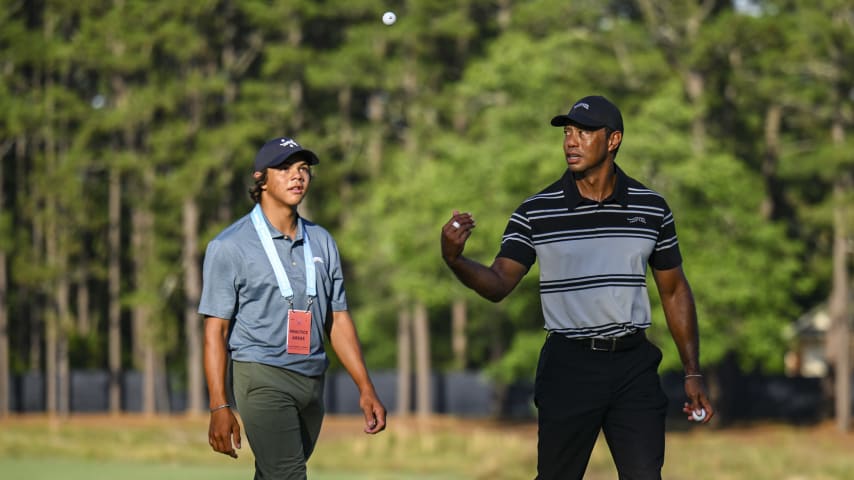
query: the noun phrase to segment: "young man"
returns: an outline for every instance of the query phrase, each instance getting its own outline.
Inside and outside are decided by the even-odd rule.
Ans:
[[[647,265],[651,266],[670,331],[677,346],[685,371],[686,413],[705,408],[705,423],[715,414],[706,393],[699,362],[699,344],[696,311],[690,287],[682,269],[673,216],[663,198],[624,173],[614,162],[623,134],[623,120],[618,108],[602,96],[589,96],[577,101],[566,115],[555,116],[550,123],[564,129],[563,148],[567,169],[561,179],[529,198],[511,215],[498,254],[489,268],[462,255],[476,222],[469,213],[455,212],[442,229],[442,257],[462,283],[489,300],[498,302],[511,292],[538,258],[540,263],[540,292],[547,336],[539,360],[535,382],[535,403],[538,409],[538,480],[582,478],[599,431],[603,430],[621,479],[660,479],[664,456],[664,432],[667,401],[657,371],[662,352],[646,339],[644,330],[650,326],[651,312],[645,278]]]
[[[278,138],[265,143],[254,158],[255,188],[249,193],[256,203],[252,212],[233,223],[209,243],[204,261],[203,284],[199,313],[206,316],[204,362],[210,401],[209,442],[214,450],[236,458],[241,445],[240,426],[231,408],[238,408],[255,458],[256,479],[306,479],[306,463],[317,441],[324,413],[323,386],[328,360],[323,346],[327,334],[333,349],[359,389],[366,433],[376,434],[386,427],[386,410],[378,398],[364,362],[354,322],[348,312],[339,253],[334,239],[325,229],[301,217],[296,210],[308,192],[312,176],[311,167],[319,162],[318,157],[290,138]],[[233,388],[236,405],[230,405],[227,392]],[[226,383],[229,361],[232,368],[233,382]]]

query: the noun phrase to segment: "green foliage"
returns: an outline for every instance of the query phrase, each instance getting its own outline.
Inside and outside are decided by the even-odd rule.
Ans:
[[[675,214],[686,271],[697,301],[702,337],[704,363],[715,364],[729,351],[735,350],[746,364],[763,366],[771,371],[780,371],[783,358],[778,354],[785,348],[783,332],[788,320],[798,316],[790,294],[797,291],[795,282],[799,269],[798,257],[800,250],[797,242],[780,240],[785,238],[784,226],[763,221],[759,213],[762,191],[759,179],[745,170],[744,165],[729,156],[720,155],[671,165],[669,170],[675,185],[669,196]],[[664,368],[680,368],[672,342],[660,341],[668,354]],[[663,325],[663,316],[657,314],[658,326]],[[708,165],[714,165],[712,175]]]
[[[780,371],[786,325],[828,294],[833,209],[854,203],[851,191],[854,74],[848,64],[853,56],[852,6],[842,0],[757,2],[763,13],[750,17],[720,1],[703,17],[698,2],[647,2],[446,0],[383,2],[377,0],[108,2],[91,0],[77,2],[3,2],[0,11],[0,128],[3,192],[0,202],[0,247],[9,260],[8,309],[15,339],[35,334],[55,305],[45,301],[61,279],[69,279],[73,291],[88,285],[99,319],[107,309],[109,177],[119,174],[123,313],[138,305],[153,312],[154,341],[167,355],[180,351],[184,307],[182,208],[188,200],[200,207],[198,251],[222,228],[247,211],[252,158],[261,142],[278,135],[293,135],[322,157],[303,213],[332,231],[343,255],[348,295],[371,368],[395,365],[397,316],[417,302],[429,306],[435,366],[450,369],[450,305],[462,299],[467,303],[469,347],[465,364],[506,382],[531,377],[543,336],[536,265],[507,300],[492,305],[462,286],[440,260],[439,231],[454,210],[471,211],[478,222],[465,254],[491,264],[510,214],[524,200],[564,173],[560,131],[547,123],[583,95],[598,93],[612,98],[622,109],[627,129],[617,162],[627,173],[664,195],[674,212],[686,270],[698,304],[704,365],[736,350],[745,367]],[[680,367],[651,282],[654,321],[653,336],[665,352],[664,369]],[[72,336],[73,368],[106,343],[104,321],[91,336]],[[145,231],[153,246],[143,262],[131,240],[133,212],[150,212],[154,223]],[[398,13],[396,25],[383,26],[379,17],[387,9]],[[28,357],[28,341],[13,346],[15,362]],[[48,232],[59,238],[52,259],[47,256]],[[779,128],[770,120],[779,108]]]
[[[489,376],[499,382],[510,384],[519,379],[533,379],[536,371],[537,361],[546,336],[542,331],[527,331],[521,332],[513,338],[513,342],[507,354],[499,361],[487,367],[486,372]]]

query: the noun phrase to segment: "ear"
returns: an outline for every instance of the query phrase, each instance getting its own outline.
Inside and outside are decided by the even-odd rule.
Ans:
[[[266,180],[262,183],[258,184],[259,180],[265,179],[264,178],[265,172],[259,172],[257,171],[253,173],[253,178],[256,183],[259,187],[260,185],[260,190],[266,190]]]
[[[613,151],[617,149],[620,145],[622,140],[622,131],[613,131],[608,139],[608,150]]]

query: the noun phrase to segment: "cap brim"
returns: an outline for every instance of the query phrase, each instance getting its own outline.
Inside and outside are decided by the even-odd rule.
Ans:
[[[600,121],[599,121],[580,114],[576,113],[571,116],[569,115],[559,115],[554,117],[551,121],[551,126],[565,126],[571,124],[576,124],[590,128],[599,128],[607,126]]]
[[[551,121],[551,125],[556,127],[560,126],[564,126],[568,124],[569,124],[569,119],[567,115],[558,115],[554,117],[553,117]]]
[[[300,156],[310,165],[316,165],[319,163],[319,159],[315,153],[309,150],[303,149],[292,153],[283,155],[279,158],[274,159],[273,161],[268,164],[267,168],[270,168],[278,166],[286,162],[290,159],[295,156]]]
[[[319,164],[319,157],[313,152],[305,149],[300,152],[296,152],[299,153],[303,153],[306,158],[307,163],[311,164],[309,165],[314,165]]]

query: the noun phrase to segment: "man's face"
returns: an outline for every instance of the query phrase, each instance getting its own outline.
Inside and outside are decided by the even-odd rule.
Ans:
[[[612,132],[610,137],[606,138],[606,130],[603,126],[597,129],[571,124],[564,127],[564,139],[563,146],[568,168],[572,171],[578,173],[587,171],[600,165],[606,160],[610,152],[617,148],[621,140],[621,132]]]
[[[298,206],[304,198],[307,192],[311,179],[311,172],[310,165],[302,159],[298,159],[292,163],[287,162],[267,169],[267,179],[264,188],[264,195],[269,199],[273,201],[287,206],[294,207]],[[256,172],[256,176],[261,174]]]

